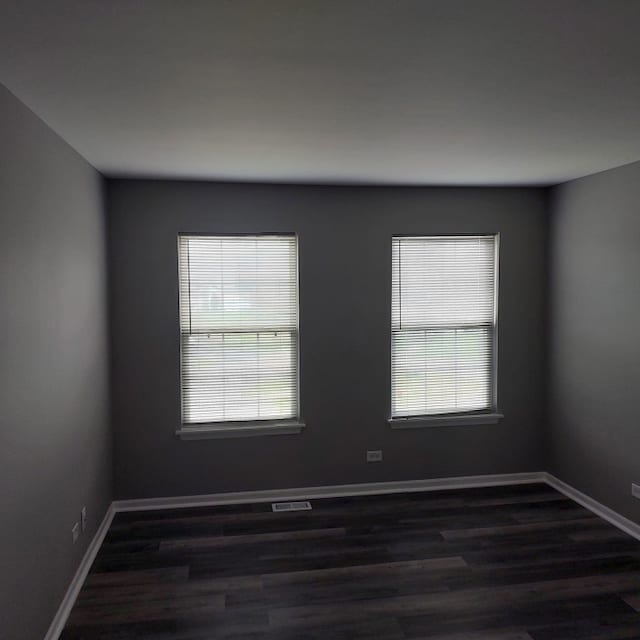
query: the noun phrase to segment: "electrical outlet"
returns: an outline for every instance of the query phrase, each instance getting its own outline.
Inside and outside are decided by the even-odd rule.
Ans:
[[[368,463],[375,462],[381,462],[383,459],[383,455],[382,450],[368,450],[366,453],[366,459]]]
[[[86,506],[83,506],[81,512],[81,528],[83,532],[86,528],[87,524],[87,511]]]
[[[72,528],[72,536],[74,545],[77,541],[79,537],[80,531],[80,523],[76,522]]]
[[[633,496],[640,499],[640,485],[638,484],[632,483],[632,496]]]

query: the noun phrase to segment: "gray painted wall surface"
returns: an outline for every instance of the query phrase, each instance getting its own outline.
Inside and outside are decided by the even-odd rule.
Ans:
[[[298,486],[542,470],[542,448],[545,360],[547,191],[532,189],[474,189],[326,187],[108,180],[112,350],[112,378],[116,493],[119,499]],[[253,232],[292,231],[299,235],[302,412],[308,426],[304,434],[223,440],[180,441],[173,435],[180,422],[178,316],[176,237],[179,232]],[[501,232],[499,404],[506,417],[499,425],[392,431],[385,421],[389,414],[391,235],[405,233],[479,233]],[[384,449],[384,463],[365,464],[365,449]]]
[[[98,173],[0,84],[0,309],[0,550],[0,636],[5,640],[42,640],[82,556],[111,500],[112,463],[108,416],[105,235],[102,208],[102,180]],[[76,544],[72,545],[71,528],[80,517],[81,505],[88,506],[89,526]]]
[[[628,517],[640,523],[640,501],[631,497],[631,482],[640,483],[640,433],[638,403],[640,388],[640,341],[637,336],[640,325],[640,162],[560,185],[552,191],[550,339],[550,417],[547,444],[550,471],[582,491]]]

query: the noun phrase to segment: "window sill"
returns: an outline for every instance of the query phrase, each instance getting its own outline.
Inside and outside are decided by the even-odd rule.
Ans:
[[[392,429],[406,429],[435,427],[456,426],[467,426],[496,424],[505,416],[500,413],[481,413],[483,414],[451,415],[443,415],[425,416],[402,418],[391,418],[388,421]]]
[[[275,435],[301,434],[306,425],[300,421],[293,421],[271,422],[266,423],[257,421],[258,422],[226,423],[221,423],[217,425],[210,424],[199,426],[184,426],[176,431],[176,435],[183,440],[215,439],[249,437]]]

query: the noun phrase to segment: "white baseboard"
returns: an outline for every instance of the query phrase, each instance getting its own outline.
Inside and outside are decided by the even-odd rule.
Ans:
[[[622,515],[599,502],[549,473],[544,473],[545,481],[551,486],[571,499],[575,501],[629,535],[640,540],[640,525],[634,522]]]
[[[305,499],[414,492],[533,483],[545,482],[545,472],[523,473],[471,476],[416,480],[322,486],[268,490],[235,492],[190,496],[125,500],[115,501],[112,506],[116,512],[178,508],[264,502],[275,502]]]
[[[87,549],[73,578],[67,590],[60,606],[43,640],[57,640],[62,632],[71,611],[88,574],[92,564],[100,548],[113,519],[115,512],[111,504]]]

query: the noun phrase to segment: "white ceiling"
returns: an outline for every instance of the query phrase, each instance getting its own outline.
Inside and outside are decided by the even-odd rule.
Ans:
[[[157,176],[255,180],[429,184],[551,184],[640,159],[640,0],[0,0],[0,80],[97,168],[108,175]]]

